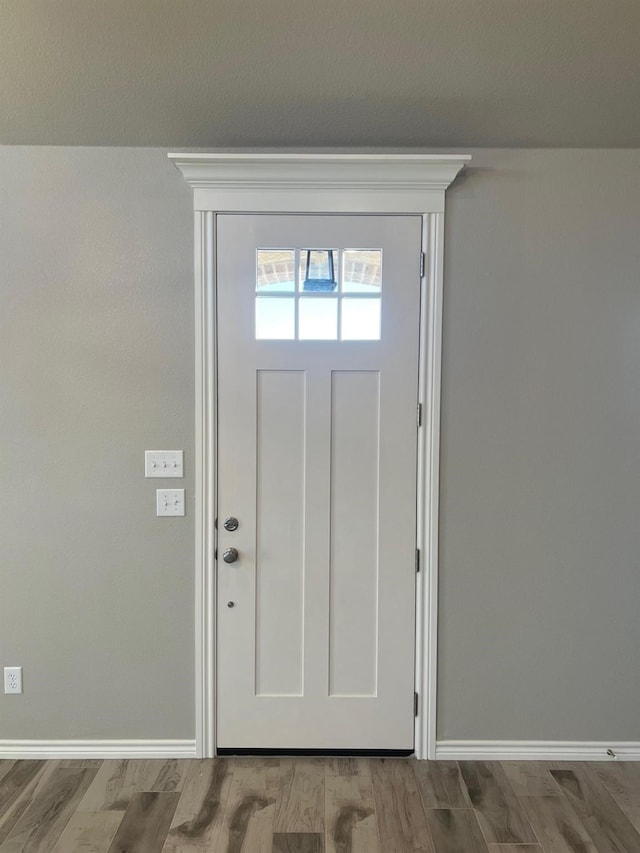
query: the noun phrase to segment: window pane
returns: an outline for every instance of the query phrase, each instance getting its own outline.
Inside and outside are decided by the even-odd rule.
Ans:
[[[312,340],[337,340],[337,298],[300,298],[299,305],[299,339]]]
[[[256,290],[261,293],[274,292],[291,292],[295,290],[295,250],[257,250]]]
[[[255,310],[256,324],[256,339],[285,340],[291,340],[295,338],[295,300],[291,298],[263,298],[257,297]]]
[[[342,302],[341,340],[379,340],[381,336],[381,299],[350,299],[345,297]]]
[[[350,249],[343,252],[343,265],[342,288],[343,292],[361,292],[373,295],[379,295],[381,291],[382,279],[382,250],[356,250]]]
[[[304,291],[331,292],[337,290],[338,262],[338,251],[334,249],[302,249],[300,253],[300,289]]]

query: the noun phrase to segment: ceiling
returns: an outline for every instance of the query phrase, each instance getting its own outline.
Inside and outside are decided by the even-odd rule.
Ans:
[[[0,0],[0,144],[27,144],[192,147],[408,146],[431,147],[640,147],[640,3],[636,0],[259,0]]]

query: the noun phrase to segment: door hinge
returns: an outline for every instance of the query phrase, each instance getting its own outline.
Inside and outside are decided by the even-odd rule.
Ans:
[[[418,402],[417,409],[417,426],[420,427],[422,426],[422,404]]]
[[[423,278],[425,274],[425,253],[421,251],[420,256],[420,278]]]
[[[419,704],[419,700],[418,693],[414,691],[414,716],[417,717],[418,715]]]
[[[416,573],[420,573],[420,549],[416,548],[415,557],[415,565]]]

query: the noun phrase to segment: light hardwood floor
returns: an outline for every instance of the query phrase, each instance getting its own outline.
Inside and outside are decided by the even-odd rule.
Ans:
[[[340,758],[221,758],[213,760],[0,761],[0,853],[279,853],[640,853],[640,763],[430,762],[396,759]]]

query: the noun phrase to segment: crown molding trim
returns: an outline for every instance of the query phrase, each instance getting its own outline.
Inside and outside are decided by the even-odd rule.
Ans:
[[[175,164],[194,191],[194,209],[230,212],[296,212],[302,209],[310,213],[439,213],[444,211],[444,192],[470,159],[470,155],[416,154],[324,153],[320,154],[302,153],[255,154],[239,153],[169,153],[168,158]]]

